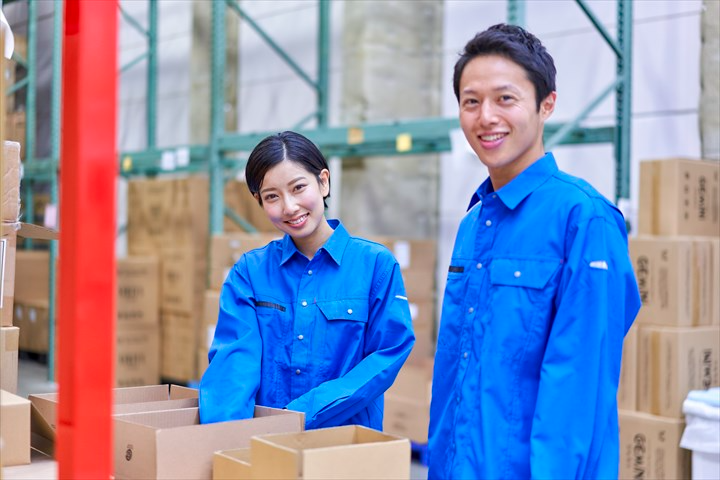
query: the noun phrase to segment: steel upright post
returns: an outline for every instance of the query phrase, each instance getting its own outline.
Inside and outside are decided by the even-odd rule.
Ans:
[[[113,473],[112,394],[114,371],[115,262],[114,258],[116,177],[118,173],[116,139],[117,79],[117,1],[65,0],[63,70],[62,74],[63,110],[62,114],[63,136],[61,151],[62,173],[61,181],[60,278],[59,310],[62,321],[58,334],[60,359],[59,366],[59,398],[57,434],[58,479],[109,479]]]

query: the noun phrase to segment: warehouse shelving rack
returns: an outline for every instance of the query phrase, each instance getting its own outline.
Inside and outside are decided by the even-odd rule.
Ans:
[[[208,172],[210,177],[210,233],[220,233],[224,214],[247,226],[246,222],[225,207],[222,186],[227,173],[241,169],[244,162],[232,153],[250,151],[258,141],[273,132],[242,134],[225,131],[223,114],[225,65],[225,18],[229,11],[240,16],[315,92],[317,109],[298,124],[296,129],[313,140],[328,157],[387,156],[446,152],[451,149],[449,133],[459,127],[458,118],[427,118],[337,126],[328,125],[330,0],[318,0],[318,66],[315,78],[303,70],[242,7],[236,0],[213,1],[212,8],[211,96],[210,140],[208,145],[185,145],[169,148],[156,146],[157,98],[157,42],[158,0],[148,0],[148,27],[144,28],[118,4],[122,18],[147,38],[147,51],[122,67],[121,72],[143,61],[147,62],[146,130],[147,145],[144,150],[119,153],[119,174],[126,176],[155,174],[166,171],[161,165],[162,154],[182,148],[189,152],[190,161],[186,166],[174,167],[173,171]],[[617,57],[615,80],[572,121],[564,124],[547,124],[545,130],[546,148],[567,144],[613,143],[616,162],[616,201],[630,196],[630,155],[632,20],[632,0],[617,0],[617,34],[614,39],[584,0],[574,0]],[[37,6],[40,0],[4,0],[3,5],[17,1],[27,1],[27,59],[15,58],[27,67],[27,76],[8,89],[8,94],[24,89],[26,93],[26,129],[23,191],[26,206],[33,205],[33,190],[38,182],[49,182],[50,202],[57,206],[60,147],[60,93],[62,38],[62,0],[54,0],[51,132],[51,150],[49,158],[39,158],[35,155]],[[51,241],[50,249],[49,354],[49,377],[54,379],[55,293],[57,242]],[[581,123],[606,97],[616,94],[615,125],[591,128],[582,127]],[[523,25],[525,18],[525,0],[508,0],[508,22]],[[35,222],[33,208],[25,208],[26,222]],[[410,144],[400,148],[400,137],[411,140]],[[316,124],[314,128],[303,128],[313,118]]]

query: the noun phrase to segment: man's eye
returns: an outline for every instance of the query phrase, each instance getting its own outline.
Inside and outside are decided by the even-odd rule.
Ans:
[[[513,99],[513,97],[509,95],[502,95],[500,98],[501,102],[508,103],[506,102],[511,102]]]

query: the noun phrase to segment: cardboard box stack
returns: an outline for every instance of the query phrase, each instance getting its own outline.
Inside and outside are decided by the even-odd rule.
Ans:
[[[385,399],[384,430],[389,433],[405,436],[419,444],[426,444],[429,421],[429,411],[435,342],[435,274],[437,253],[435,241],[386,237],[368,237],[389,248],[396,258],[400,266],[410,307],[416,341],[412,353],[402,368],[395,382],[386,393]]]
[[[160,260],[160,301],[161,377],[184,383],[198,378],[196,362],[207,270],[208,222],[209,201],[207,177],[200,176],[180,178],[134,179],[128,182],[128,251],[130,255],[157,256]]]
[[[116,385],[121,387],[157,384],[160,378],[159,311],[158,285],[159,281],[159,262],[156,256],[135,256],[117,260],[116,343]],[[16,296],[14,322],[21,330],[19,350],[27,352],[46,355],[49,351],[49,311],[49,252],[19,250],[17,254]],[[57,352],[58,332],[56,328],[55,347]]]
[[[632,359],[624,358],[619,394],[621,459],[620,478],[690,478],[690,452],[678,446],[685,424],[681,406],[690,390],[700,390],[720,385],[720,253],[720,163],[695,160],[668,159],[642,162],[640,172],[639,235],[630,239],[630,254],[640,291],[642,307],[632,330],[637,330],[630,340],[636,351]],[[632,382],[631,370],[635,370],[636,381]]]
[[[0,466],[8,466],[29,464],[31,451],[30,446],[30,402],[26,399],[0,389]]]

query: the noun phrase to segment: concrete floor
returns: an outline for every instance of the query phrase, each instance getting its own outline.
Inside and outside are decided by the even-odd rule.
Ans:
[[[47,365],[41,362],[27,358],[19,358],[18,387],[18,395],[25,398],[30,394],[50,393],[57,391],[57,384],[48,380],[48,370]],[[411,465],[411,480],[427,480],[427,468],[418,461],[414,459]],[[7,478],[16,478],[10,476]],[[20,479],[25,477],[16,477]]]

